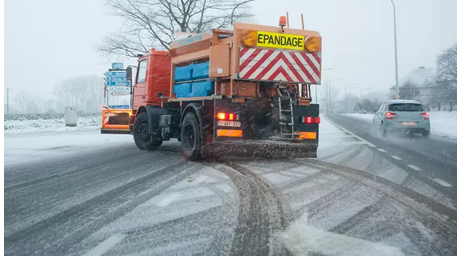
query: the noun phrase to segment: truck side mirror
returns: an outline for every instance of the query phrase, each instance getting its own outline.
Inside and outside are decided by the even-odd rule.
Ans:
[[[126,70],[126,76],[128,81],[132,81],[132,67],[128,66]]]

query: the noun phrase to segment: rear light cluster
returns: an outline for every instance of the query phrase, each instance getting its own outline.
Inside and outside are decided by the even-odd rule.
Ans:
[[[429,120],[429,113],[427,112],[423,113],[421,113],[420,116],[424,117],[424,120]]]
[[[219,120],[227,120],[232,121],[237,120],[239,119],[238,115],[237,115],[233,113],[229,113],[219,112],[218,114],[217,112],[216,118]]]
[[[303,123],[308,124],[319,124],[320,122],[320,117],[303,117],[302,120]]]
[[[390,119],[390,120],[398,117],[397,114],[390,112],[386,112],[385,115],[386,119]]]

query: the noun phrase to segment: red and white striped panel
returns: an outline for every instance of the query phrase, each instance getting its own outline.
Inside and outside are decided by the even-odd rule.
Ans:
[[[287,51],[272,50],[249,48],[240,48],[239,77],[241,79],[292,82],[296,82],[314,84],[319,84],[321,76],[321,53],[314,53],[316,54]]]

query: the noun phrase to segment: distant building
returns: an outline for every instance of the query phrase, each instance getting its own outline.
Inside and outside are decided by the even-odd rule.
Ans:
[[[399,85],[400,87],[407,82],[411,82],[416,88],[419,92],[419,95],[415,99],[420,101],[429,102],[437,92],[436,93],[435,80],[435,74],[436,72],[434,68],[426,68],[422,66],[418,68],[411,71],[404,77],[399,80]],[[390,88],[389,96],[393,99],[396,97],[396,87],[394,86]]]

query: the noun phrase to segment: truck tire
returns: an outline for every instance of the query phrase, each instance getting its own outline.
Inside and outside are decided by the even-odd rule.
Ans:
[[[136,118],[133,128],[133,135],[135,143],[139,149],[144,150],[154,150],[158,148],[162,143],[162,141],[160,140],[154,140],[152,135],[150,134],[149,133],[149,129],[148,116],[147,112],[140,112]]]
[[[188,159],[193,161],[202,159],[201,149],[202,141],[201,139],[200,128],[198,121],[196,117],[193,113],[187,113],[183,120],[181,127],[181,146],[184,156]]]

